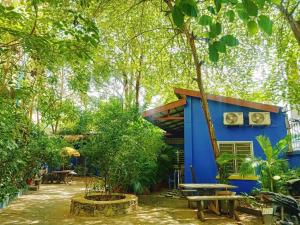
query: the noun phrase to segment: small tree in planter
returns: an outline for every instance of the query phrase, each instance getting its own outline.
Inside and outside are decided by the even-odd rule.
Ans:
[[[83,148],[83,155],[88,156],[88,163],[93,165],[100,170],[100,175],[104,180],[105,191],[129,192],[142,193],[148,190],[150,186],[154,184],[156,180],[157,166],[157,154],[163,144],[162,137],[162,132],[149,123],[142,119],[136,108],[124,108],[119,100],[112,100],[110,101],[101,103],[98,110],[95,114],[93,124],[96,134],[91,137],[88,144]]]
[[[246,158],[241,165],[240,170],[240,174],[245,175],[253,174],[256,172],[259,177],[259,181],[263,190],[271,191],[274,192],[278,191],[278,186],[277,182],[285,172],[288,168],[287,160],[282,158],[283,154],[288,150],[288,146],[290,137],[288,136],[279,141],[273,148],[269,138],[265,136],[260,135],[256,139],[261,147],[266,158],[256,158],[258,157],[250,158]]]
[[[218,166],[219,183],[225,184],[229,184],[229,176],[231,175],[229,171],[229,167],[231,163],[232,165],[233,159],[234,161],[237,157],[232,154],[226,153],[222,153],[217,159],[216,161]],[[229,208],[228,209],[228,205],[227,201],[220,201],[221,203],[221,207],[222,211],[227,213]],[[226,191],[219,191],[215,194],[220,195],[234,195],[235,193],[236,192]]]
[[[222,153],[217,159],[216,161],[218,166],[219,183],[228,184],[229,184],[229,179],[228,179],[230,175],[229,170],[228,168],[234,159],[236,159],[237,158],[233,155],[228,153]]]

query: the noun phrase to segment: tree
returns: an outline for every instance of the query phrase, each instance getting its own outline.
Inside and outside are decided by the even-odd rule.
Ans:
[[[300,9],[299,5],[300,5],[299,1],[288,0],[286,1],[274,1],[274,3],[276,6],[280,11],[286,20],[289,24],[292,31],[299,45],[300,45]]]
[[[217,62],[219,58],[219,53],[226,53],[226,47],[232,47],[238,45],[238,40],[232,35],[227,34],[221,37],[222,31],[222,24],[220,19],[222,4],[227,6],[230,10],[226,12],[230,21],[234,20],[234,12],[231,8],[237,10],[241,19],[248,21],[248,30],[253,33],[257,33],[257,23],[258,23],[262,30],[268,34],[272,34],[272,23],[267,15],[262,15],[258,16],[259,9],[257,4],[250,0],[244,1],[242,4],[237,1],[227,1],[223,2],[218,0],[214,1],[214,5],[210,5],[206,8],[210,13],[216,16],[215,18],[204,14],[200,18],[197,3],[193,0],[188,1],[186,0],[176,1],[168,0],[166,2],[170,11],[172,12],[172,17],[175,24],[182,31],[191,50],[193,57],[197,78],[196,78],[202,101],[202,107],[206,120],[215,157],[216,159],[218,156],[218,147],[215,133],[211,119],[202,79],[201,68],[203,61],[199,60],[195,41],[197,38],[195,34],[191,31],[190,24],[192,20],[190,19],[185,20],[185,18],[198,18],[198,23],[203,26],[209,26],[209,30],[202,35],[208,35],[204,38],[209,44],[209,57],[211,61]],[[254,19],[250,21],[250,17]]]
[[[157,170],[157,158],[158,152],[163,145],[162,137],[162,133],[151,124],[145,121],[139,114],[135,108],[124,108],[120,100],[112,99],[108,102],[101,102],[97,111],[94,115],[95,120],[93,125],[96,133],[92,135],[88,143],[84,148],[83,152],[88,158],[89,163],[100,170],[100,176],[104,177],[106,191],[113,189],[127,192],[132,191],[137,193],[141,193],[155,183]]]
[[[258,173],[261,184],[263,190],[276,191],[276,181],[279,180],[281,175],[284,174],[287,169],[287,160],[282,158],[282,154],[286,152],[288,148],[288,142],[289,136],[281,140],[273,147],[268,137],[263,136],[259,136],[256,138],[266,158],[246,158],[244,162],[241,164],[240,173],[244,175],[254,174],[256,172]]]

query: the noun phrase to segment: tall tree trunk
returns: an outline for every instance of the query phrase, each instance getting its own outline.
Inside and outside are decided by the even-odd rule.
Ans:
[[[141,53],[139,60],[139,67],[136,79],[135,92],[135,103],[137,108],[139,108],[140,104],[139,103],[140,89],[140,85],[142,84],[140,84],[142,69],[141,69],[143,61],[143,53]]]
[[[211,118],[208,105],[207,99],[203,85],[201,69],[201,63],[199,60],[195,43],[195,39],[193,34],[189,29],[186,24],[184,24],[183,31],[184,35],[185,35],[193,57],[196,73],[196,79],[198,87],[200,92],[201,98],[201,103],[205,118],[207,123],[209,134],[210,139],[212,146],[215,158],[217,158],[219,154],[217,142],[215,134],[215,132]],[[167,1],[166,2],[171,11],[173,7],[172,3],[172,0],[169,0]]]
[[[288,12],[288,11],[281,3],[278,7],[281,12],[284,16],[285,18],[288,22],[295,37],[299,45],[300,45],[300,20],[298,21],[297,22],[293,16],[293,10],[292,12]],[[298,5],[296,5],[294,10],[296,10],[296,7],[298,7]]]
[[[136,108],[139,108],[140,104],[139,103],[140,90],[141,82],[140,84],[142,74],[142,70],[143,58],[144,57],[143,52],[144,52],[143,49],[142,41],[138,41],[138,42],[140,46],[140,51],[139,64],[139,68],[137,73],[135,89],[135,100]],[[144,0],[143,5],[140,18],[140,24],[139,29],[141,34],[143,29],[144,13],[145,5],[144,6],[145,2]]]
[[[59,121],[59,119],[57,119],[55,123],[54,132],[54,134],[56,134],[58,129]]]
[[[125,108],[129,106],[130,102],[129,104],[129,83],[127,74],[124,71],[123,74],[123,82],[124,98],[124,106]]]
[[[37,124],[39,127],[40,121],[39,113],[38,104],[37,106],[36,111],[36,116]]]
[[[206,95],[203,85],[201,69],[201,62],[199,61],[197,52],[195,44],[195,40],[193,34],[189,32],[189,31],[185,26],[184,32],[190,47],[193,56],[196,72],[197,77],[196,78],[197,83],[200,93],[201,97],[201,101],[202,107],[208,127],[210,139],[213,149],[215,158],[217,158],[219,154],[217,142],[215,134],[215,132],[211,118]]]

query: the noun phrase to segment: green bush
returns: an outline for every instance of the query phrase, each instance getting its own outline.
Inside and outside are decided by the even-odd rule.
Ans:
[[[17,189],[23,188],[26,184],[26,180],[32,178],[38,171],[41,167],[42,163],[47,163],[54,166],[59,164],[60,158],[61,140],[54,137],[49,137],[35,125],[32,122],[26,115],[22,109],[13,101],[0,97],[0,129],[1,133],[0,144],[0,198],[2,198],[6,195],[15,193]]]
[[[288,163],[286,159],[282,158],[288,149],[288,145],[290,137],[288,136],[281,140],[273,147],[269,138],[265,136],[261,135],[256,137],[257,140],[263,151],[265,158],[247,158],[241,163],[240,171],[242,175],[254,174],[256,172],[259,178],[261,185],[262,190],[272,191],[276,192],[280,190],[280,182],[278,182],[288,169]]]
[[[136,109],[124,109],[120,101],[116,100],[112,100],[109,102],[100,104],[99,109],[95,114],[94,118],[95,122],[94,126],[96,130],[96,134],[91,137],[89,143],[84,147],[83,154],[87,156],[89,164],[100,169],[100,175],[104,178],[106,187],[111,187],[115,190],[127,192],[128,191],[139,193],[143,192],[156,182],[157,170],[157,158],[159,151],[163,145],[162,132],[146,121],[142,118]]]

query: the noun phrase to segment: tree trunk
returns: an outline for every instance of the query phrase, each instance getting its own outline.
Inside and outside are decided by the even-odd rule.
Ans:
[[[127,74],[124,71],[123,73],[123,81],[124,97],[124,107],[126,108],[130,105],[129,100],[129,83]]]
[[[195,66],[197,79],[196,77],[198,87],[200,92],[202,109],[204,113],[208,128],[210,139],[212,146],[215,158],[216,159],[217,158],[219,154],[217,142],[215,134],[215,132],[211,118],[208,105],[207,99],[203,85],[201,69],[201,64],[199,60],[195,43],[195,39],[193,34],[189,31],[188,27],[184,23],[183,31],[187,39],[188,44],[191,50]],[[173,6],[172,5],[171,0],[170,0],[166,2],[171,10],[172,10]]]
[[[215,132],[211,118],[207,100],[205,91],[203,85],[201,69],[201,62],[199,61],[193,34],[189,32],[189,31],[185,26],[184,32],[192,52],[193,57],[195,66],[197,78],[196,79],[198,87],[200,92],[201,100],[202,107],[208,127],[209,134],[211,143],[213,148],[215,158],[217,158],[219,154],[217,142],[215,134]]]
[[[139,68],[136,79],[135,92],[135,99],[136,107],[139,108],[139,103],[140,89],[141,71],[142,73],[141,68],[143,60],[143,53],[141,53],[139,60]]]
[[[289,13],[287,9],[286,9],[282,4],[278,6],[279,9],[284,16],[288,22],[295,37],[299,45],[300,45],[300,21],[296,21],[292,14],[294,12],[290,13]]]

